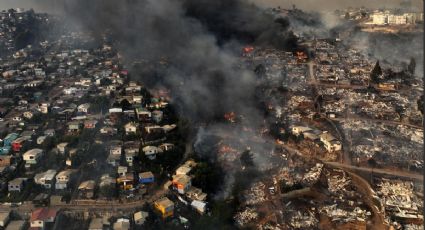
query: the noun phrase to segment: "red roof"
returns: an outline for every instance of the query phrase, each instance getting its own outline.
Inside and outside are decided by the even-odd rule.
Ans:
[[[51,218],[55,218],[57,214],[57,210],[56,209],[44,208],[39,208],[32,212],[31,217],[31,221],[39,220],[44,221]]]

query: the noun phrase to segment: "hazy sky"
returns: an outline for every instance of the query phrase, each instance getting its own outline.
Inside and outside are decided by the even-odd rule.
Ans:
[[[329,10],[342,9],[350,6],[354,7],[358,7],[363,6],[377,8],[388,7],[386,8],[397,7],[404,0],[247,0],[255,3],[262,6],[267,7],[274,6],[272,7],[280,6],[285,8],[292,7],[292,4],[295,4],[298,8],[306,10]],[[58,2],[62,0],[0,0],[0,9],[4,9],[20,7],[28,9],[33,8],[37,11],[47,12],[51,12],[55,7],[55,2]],[[419,10],[423,9],[423,0],[411,0],[412,5]],[[117,4],[119,4],[119,0],[117,0]]]
[[[349,7],[358,7],[362,6],[374,8],[387,8],[396,7],[400,5],[403,0],[248,0],[267,7],[274,6],[280,6],[285,8],[292,7],[292,4],[295,4],[297,8],[308,10],[330,10],[341,9]],[[411,0],[411,4],[416,8],[423,9],[423,0]]]

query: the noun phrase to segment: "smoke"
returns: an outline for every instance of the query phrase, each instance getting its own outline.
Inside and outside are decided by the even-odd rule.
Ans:
[[[239,68],[236,57],[244,44],[253,44],[291,50],[297,47],[295,36],[288,30],[289,24],[285,19],[276,20],[255,6],[240,0],[224,1],[195,1],[151,0],[141,1],[127,0],[118,2],[111,0],[97,0],[89,1],[78,0],[74,1],[64,1],[63,9],[74,23],[82,25],[88,31],[102,39],[101,35],[107,30],[129,66],[134,61],[144,61],[155,65],[155,69],[151,71],[136,72],[133,77],[152,84],[147,87],[164,86],[170,88],[174,98],[180,109],[181,113],[194,119],[206,120],[221,116],[225,111],[234,110],[243,110],[250,105],[254,90],[255,80],[251,72]],[[167,64],[160,66],[158,61],[166,59]],[[146,69],[146,65],[139,66],[136,70]]]
[[[355,32],[346,42],[351,46],[361,51],[364,55],[378,60],[386,67],[391,68],[395,66],[401,67],[405,63],[409,63],[410,58],[414,58],[417,64],[415,74],[418,78],[418,79],[423,77],[423,33],[407,33],[389,34],[375,33]]]
[[[217,150],[209,140],[214,137],[221,140],[225,139],[230,140],[228,144],[238,146],[239,151],[251,145],[253,151],[255,164],[260,168],[268,164],[268,159],[263,156],[270,151],[270,145],[265,138],[258,137],[259,141],[251,139],[262,125],[263,115],[257,108],[255,97],[257,79],[252,71],[240,67],[240,58],[242,47],[248,44],[250,45],[288,50],[298,49],[297,39],[289,29],[289,21],[285,18],[275,18],[254,5],[241,0],[200,1],[188,0],[147,0],[143,1],[129,0],[118,1],[112,0],[63,0],[61,8],[71,24],[76,25],[95,36],[101,43],[107,35],[123,57],[126,67],[132,67],[131,77],[141,81],[149,88],[165,87],[171,90],[172,103],[177,106],[180,115],[189,118],[194,124],[207,122],[212,123],[197,132],[195,147],[196,152],[211,160],[218,159]],[[227,196],[233,185],[235,171],[232,161],[216,160],[221,164],[227,164],[226,179],[223,188],[223,196]],[[243,115],[243,121],[238,126],[228,126],[218,122],[226,112],[234,112],[239,115]],[[243,129],[255,131],[243,133]]]
[[[361,6],[372,8],[389,8],[400,7],[401,2],[410,2],[412,8],[421,9],[423,8],[423,1],[419,0],[413,0],[409,1],[403,0],[359,0],[355,1],[349,0],[292,0],[288,1],[274,0],[250,0],[248,1],[253,2],[260,6],[265,7],[275,7],[279,6],[283,8],[290,8],[294,5],[298,8],[305,10],[324,11],[332,11],[338,9],[346,8],[351,7],[363,7]]]

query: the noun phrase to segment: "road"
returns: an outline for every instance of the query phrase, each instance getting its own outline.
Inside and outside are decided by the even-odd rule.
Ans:
[[[351,114],[350,117],[341,118],[330,118],[330,119],[335,121],[339,121],[356,120],[366,121],[386,124],[391,125],[402,125],[407,126],[409,127],[423,130],[423,127],[408,123],[404,122],[387,120],[379,119],[369,118],[358,116]]]
[[[325,164],[344,169],[352,171],[359,171],[369,173],[380,174],[398,177],[416,180],[423,182],[423,175],[404,171],[398,171],[386,169],[376,168],[360,167],[344,164],[343,164],[336,162],[324,162]]]
[[[94,199],[93,202],[81,202],[75,201],[68,204],[54,205],[49,205],[50,208],[54,208],[64,210],[69,210],[78,212],[91,211],[105,212],[112,211],[132,211],[138,208],[142,208],[145,204],[149,204],[160,198],[164,196],[168,193],[168,190],[164,190],[162,185],[154,194],[145,199],[137,201],[121,203],[117,201],[97,202]],[[37,208],[31,202],[27,202],[17,207],[11,207],[7,205],[0,205],[0,211],[8,211],[13,210],[17,211],[21,213],[29,213]]]
[[[423,175],[404,171],[399,171],[384,169],[364,167],[358,167],[343,163],[325,161],[321,161],[325,164],[347,170],[354,171],[358,171],[370,173],[379,174],[387,175],[396,177],[405,178],[413,180],[418,180],[422,182],[423,182]],[[301,157],[304,157],[309,154],[304,154],[299,150],[291,147],[287,145],[280,145],[284,148],[289,152],[297,155]]]

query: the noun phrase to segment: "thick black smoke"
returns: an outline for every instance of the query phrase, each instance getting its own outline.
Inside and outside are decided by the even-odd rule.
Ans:
[[[149,87],[163,85],[170,88],[175,99],[184,115],[203,120],[222,115],[226,111],[250,109],[255,85],[255,79],[252,73],[238,68],[235,50],[240,50],[240,46],[247,44],[259,45],[291,50],[297,47],[296,38],[288,28],[288,21],[284,19],[276,19],[255,6],[241,0],[200,1],[186,0],[124,0],[120,1],[110,0],[69,0],[64,2],[64,11],[71,22],[81,26],[99,37],[107,31],[116,43],[120,52],[129,63],[142,60],[154,67],[151,71],[146,71],[146,65],[139,65],[136,72],[133,76],[145,82],[151,83]],[[158,60],[168,60],[166,65],[159,65]]]
[[[186,15],[198,19],[211,32],[217,37],[219,42],[225,42],[231,39],[235,39],[247,43],[251,43],[264,46],[270,46],[281,49],[292,49],[297,47],[297,39],[289,29],[289,21],[285,18],[274,19],[272,15],[268,14],[261,10],[255,5],[241,0],[215,1],[203,0],[184,0],[183,6],[186,11]]]

